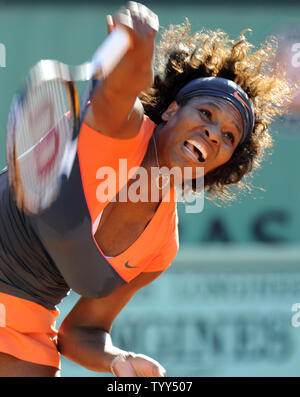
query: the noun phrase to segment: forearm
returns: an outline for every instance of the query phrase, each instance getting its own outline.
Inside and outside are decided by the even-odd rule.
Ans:
[[[105,85],[99,86],[96,90],[91,102],[91,105],[88,110],[85,122],[93,128],[105,135],[121,138],[124,136],[127,138],[135,135],[138,133],[142,117],[137,117],[135,129],[133,123],[131,130],[136,132],[126,136],[125,130],[129,120],[133,120],[133,114],[143,114],[143,107],[138,98],[139,90],[135,90],[131,87],[130,91],[127,86],[123,86],[123,90],[118,91],[108,86],[110,85],[107,83],[108,88],[106,89]],[[118,77],[120,80],[129,82],[133,80],[133,76],[129,77]]]
[[[110,369],[112,360],[121,353],[124,353],[124,351],[112,345],[111,337],[109,333],[98,328],[82,327],[77,327],[70,330],[59,329],[58,338],[58,348],[61,354],[70,360],[88,369],[93,371],[110,373],[112,369]]]
[[[111,364],[115,357],[121,354],[129,353],[113,346],[110,335],[110,331],[117,316],[138,290],[155,280],[162,272],[148,273],[142,273],[129,283],[125,284],[106,297],[95,299],[81,297],[72,310],[64,320],[59,328],[58,337],[58,348],[62,355],[71,360],[88,369],[99,372],[111,372]],[[147,358],[138,356],[136,357],[130,352],[126,360],[115,360],[114,365],[114,371],[117,376],[153,376],[153,372],[157,377],[162,369],[157,364]],[[132,367],[133,361],[137,364],[138,367]]]
[[[142,114],[144,109],[137,98],[140,92],[151,86],[153,81],[153,72],[152,59],[149,57],[145,59],[140,57],[131,55],[133,51],[130,51],[122,60],[119,64],[95,91],[91,101],[90,112],[90,116],[87,122],[95,126],[102,134],[116,136],[123,133],[122,131],[130,118],[134,109]]]
[[[91,100],[91,105],[86,113],[85,122],[94,129],[108,136],[126,139],[134,136],[138,133],[143,114],[143,108],[140,102],[137,98],[141,92],[152,86],[154,77],[153,64],[156,34],[158,29],[158,20],[157,16],[144,6],[131,2],[124,8],[121,8],[111,23],[110,32],[119,25],[126,30],[130,41],[130,48],[111,72],[102,80],[102,84],[96,89]]]

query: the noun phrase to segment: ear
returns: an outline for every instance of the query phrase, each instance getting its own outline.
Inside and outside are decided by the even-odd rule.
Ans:
[[[178,110],[180,106],[179,105],[176,101],[173,101],[169,106],[163,113],[161,117],[163,121],[168,121]]]

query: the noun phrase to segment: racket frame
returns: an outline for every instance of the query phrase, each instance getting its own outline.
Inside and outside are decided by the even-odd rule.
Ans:
[[[61,174],[52,188],[48,195],[49,199],[45,198],[41,200],[42,206],[33,211],[26,203],[24,188],[20,174],[18,162],[18,157],[16,143],[16,126],[19,110],[27,100],[29,85],[32,90],[38,89],[40,85],[47,81],[48,82],[59,80],[64,84],[70,107],[69,110],[69,117],[72,118],[73,125],[72,130],[72,141],[76,140],[80,127],[80,102],[76,86],[73,81],[65,79],[66,75],[59,72],[61,70],[66,70],[63,64],[57,61],[47,60],[47,70],[52,63],[53,70],[56,70],[56,75],[52,73],[50,78],[43,80],[41,76],[45,75],[43,70],[45,63],[43,59],[33,67],[22,91],[18,94],[14,96],[10,110],[8,121],[8,127],[6,143],[6,153],[9,183],[14,198],[19,209],[30,215],[38,213],[45,209],[54,200],[58,193],[65,175]],[[40,76],[35,81],[33,76]]]
[[[88,106],[88,102],[91,98],[100,81],[110,73],[131,45],[131,40],[127,31],[121,27],[117,27],[106,39],[96,51],[91,61],[78,66],[69,66],[56,60],[41,60],[31,69],[24,88],[19,95],[16,95],[11,106],[8,122],[6,146],[6,152],[9,180],[17,205],[20,209],[28,214],[36,214],[41,212],[51,205],[57,196],[61,187],[62,181],[68,177],[71,170],[70,164],[73,161],[68,161],[67,168],[61,163],[60,171],[66,168],[67,172],[58,175],[56,183],[45,194],[44,198],[39,197],[39,208],[31,208],[26,203],[24,188],[21,181],[16,144],[16,126],[18,119],[18,112],[20,108],[25,102],[30,89],[36,89],[44,83],[59,80],[63,82],[66,90],[70,106],[70,118],[72,118],[73,124],[72,139],[69,141],[73,143],[71,153],[68,160],[72,157],[74,162],[76,152],[74,148]],[[75,81],[88,82],[80,104]]]

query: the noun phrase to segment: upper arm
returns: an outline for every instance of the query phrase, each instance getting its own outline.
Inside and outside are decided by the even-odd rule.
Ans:
[[[138,98],[126,98],[126,101],[120,96],[116,95],[115,100],[113,94],[111,100],[108,100],[101,92],[97,92],[92,100],[90,105],[87,110],[84,121],[90,127],[104,135],[115,137],[122,139],[130,138],[136,135],[138,132],[142,123],[144,114],[144,110],[142,105]]]
[[[77,303],[69,314],[62,323],[60,332],[62,331],[76,327],[86,327],[99,328],[104,330],[110,332],[113,321],[138,290],[155,280],[162,272],[153,272],[151,273],[142,273],[129,283],[122,286],[108,296],[101,298],[94,299],[86,298],[81,298]]]

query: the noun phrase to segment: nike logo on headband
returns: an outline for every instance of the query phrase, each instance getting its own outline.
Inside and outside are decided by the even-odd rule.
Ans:
[[[236,90],[234,93],[234,96],[238,99],[246,106],[248,110],[250,110],[249,107],[244,100],[240,97],[238,92]]]

